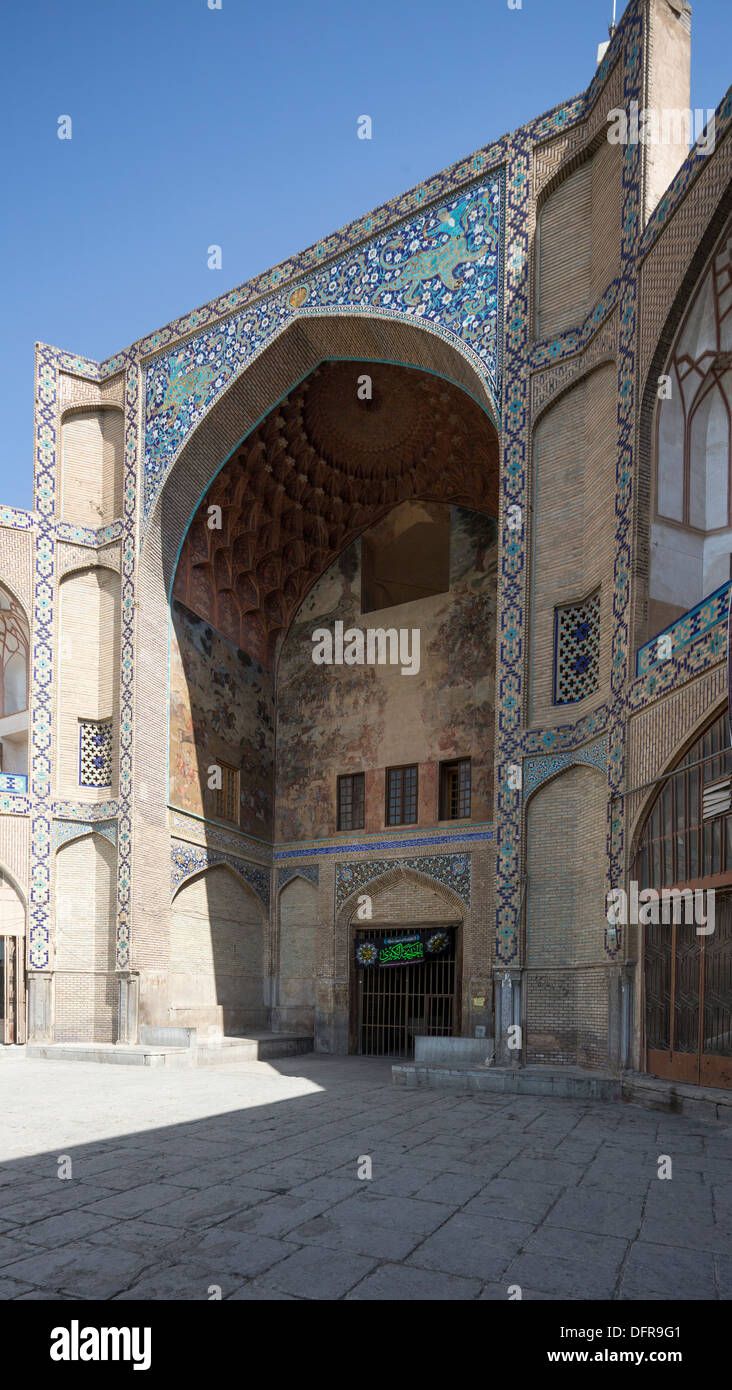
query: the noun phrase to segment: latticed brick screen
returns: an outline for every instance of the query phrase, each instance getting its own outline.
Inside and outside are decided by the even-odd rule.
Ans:
[[[81,721],[79,732],[79,786],[84,787],[97,788],[110,786],[112,779],[112,727],[111,720],[103,721]]]
[[[600,611],[600,590],[580,604],[563,607],[556,610],[555,664],[555,704],[574,703],[599,689]]]

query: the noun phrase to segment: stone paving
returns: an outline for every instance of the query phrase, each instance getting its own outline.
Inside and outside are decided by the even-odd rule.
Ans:
[[[505,1300],[518,1284],[525,1299],[730,1299],[732,1279],[732,1129],[624,1105],[485,1095],[477,1097],[391,1087],[389,1062],[315,1055],[195,1071],[173,1071],[29,1060],[14,1049],[0,1049],[0,1299],[211,1299],[347,1299]],[[661,1155],[671,1158],[672,1179],[657,1177]],[[359,1178],[364,1158],[371,1159],[372,1179]],[[58,1176],[71,1159],[71,1177]]]

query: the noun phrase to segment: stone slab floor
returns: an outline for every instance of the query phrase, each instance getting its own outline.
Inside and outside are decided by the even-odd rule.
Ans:
[[[391,1087],[389,1062],[319,1055],[186,1071],[28,1060],[12,1049],[0,1052],[0,1298],[15,1299],[461,1299],[505,1300],[518,1284],[525,1299],[730,1299],[732,1277],[732,1129],[618,1104],[485,1095],[478,1097]],[[658,1178],[659,1158],[671,1159],[671,1179]],[[369,1157],[372,1179],[358,1177]]]

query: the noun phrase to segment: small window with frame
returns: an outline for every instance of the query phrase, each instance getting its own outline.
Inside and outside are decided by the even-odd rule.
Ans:
[[[386,796],[385,819],[386,826],[417,823],[418,791],[418,765],[405,765],[400,767],[386,769]]]
[[[440,767],[440,800],[439,819],[444,820],[469,819],[471,814],[471,759],[466,758],[442,763]]]
[[[337,825],[338,831],[349,831],[364,828],[365,806],[365,779],[364,772],[339,776],[337,780]]]
[[[238,768],[218,760],[218,765],[221,770],[221,787],[214,790],[214,813],[217,818],[236,825],[239,825],[240,795],[240,772]]]

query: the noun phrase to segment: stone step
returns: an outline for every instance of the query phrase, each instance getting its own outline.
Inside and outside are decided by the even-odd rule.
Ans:
[[[638,1104],[667,1113],[682,1114],[687,1117],[705,1120],[720,1120],[732,1126],[732,1091],[703,1085],[699,1086],[678,1083],[642,1073],[628,1072],[623,1075],[622,1082],[623,1099],[634,1104]]]
[[[157,1067],[189,1068],[203,1066],[216,1066],[244,1062],[273,1060],[313,1051],[313,1037],[291,1034],[253,1033],[245,1038],[224,1038],[214,1042],[187,1046],[164,1046],[149,1041],[134,1045],[124,1044],[66,1043],[30,1043],[18,1050],[29,1058]]]
[[[192,1063],[192,1050],[185,1048],[169,1048],[146,1045],[78,1043],[29,1043],[23,1049],[26,1057],[32,1059],[100,1063],[154,1067],[190,1067]]]
[[[514,1067],[442,1065],[401,1062],[392,1065],[392,1083],[412,1089],[419,1087],[453,1090],[462,1093],[490,1093],[544,1095],[568,1099],[585,1099],[599,1101],[620,1101],[708,1122],[721,1121],[732,1126],[732,1091],[702,1086],[685,1085],[640,1073],[628,1072],[618,1076],[568,1067]]]
[[[197,1066],[220,1065],[234,1062],[255,1060],[263,1061],[313,1052],[313,1036],[292,1034],[252,1033],[248,1038],[223,1038],[220,1042],[206,1043],[199,1043],[195,1050]]]
[[[427,1087],[447,1089],[470,1093],[480,1092],[489,1093],[545,1095],[573,1099],[616,1100],[621,1099],[621,1080],[605,1074],[584,1072],[574,1068],[505,1068],[490,1066],[420,1064],[404,1062],[392,1066],[392,1083],[410,1088]]]

